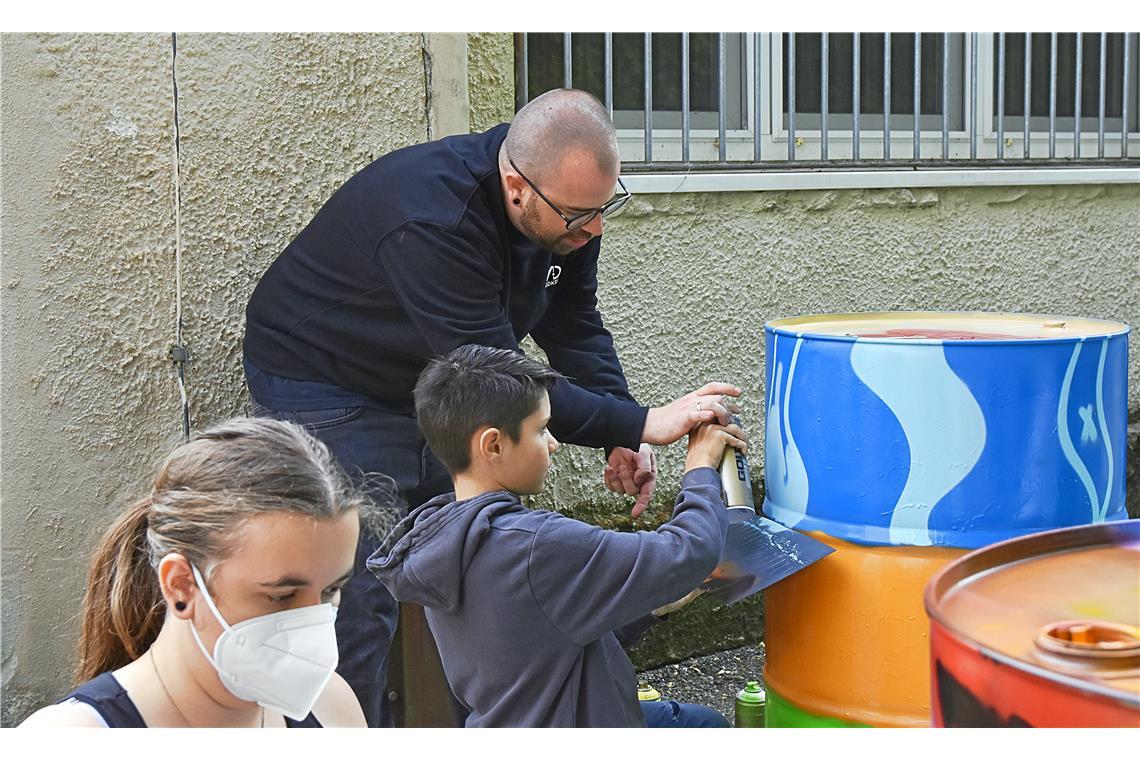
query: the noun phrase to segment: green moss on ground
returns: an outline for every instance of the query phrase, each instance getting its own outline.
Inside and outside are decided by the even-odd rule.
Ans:
[[[636,669],[643,670],[698,656],[760,642],[764,634],[763,595],[757,594],[733,605],[725,606],[711,597],[702,597],[670,616],[668,620],[650,629],[629,653]]]

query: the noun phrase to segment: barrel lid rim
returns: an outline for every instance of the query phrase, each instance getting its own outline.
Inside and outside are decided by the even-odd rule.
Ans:
[[[924,609],[931,623],[935,623],[954,635],[959,641],[975,648],[987,656],[1020,670],[1061,680],[1072,687],[1122,701],[1129,705],[1140,704],[1140,698],[1094,681],[1058,672],[1021,658],[998,652],[947,621],[938,604],[949,591],[965,580],[1013,562],[1063,551],[1098,546],[1103,542],[1094,540],[1107,538],[1127,529],[1140,535],[1140,519],[1126,519],[1080,526],[1070,526],[1017,537],[976,549],[949,563],[935,574],[926,585],[923,596]],[[1015,551],[1031,543],[1045,543],[1042,551],[1021,555]],[[991,565],[977,564],[982,555],[1000,557],[1003,561]],[[969,573],[961,574],[966,567],[972,568]],[[1069,538],[1074,538],[1073,542],[1064,542]]]
[[[935,594],[945,590],[936,588],[948,582],[955,586],[960,581],[996,567],[1010,564],[1018,560],[1038,557],[1059,551],[1103,545],[1104,540],[1120,535],[1122,531],[1135,532],[1140,538],[1140,518],[1128,518],[1120,520],[1073,526],[1065,526],[1014,537],[974,549],[949,563],[935,574],[928,583],[924,595],[926,602],[933,603]],[[1045,544],[1031,552],[1018,552],[1029,544]],[[991,563],[979,561],[983,558],[1000,558],[1001,562]],[[962,569],[969,566],[969,573],[964,573]]]
[[[764,331],[795,338],[809,337],[813,340],[852,343],[857,341],[901,345],[936,345],[949,344],[957,346],[1032,345],[1068,343],[1117,337],[1129,334],[1132,328],[1125,322],[1067,315],[1005,312],[953,311],[866,311],[810,314],[769,320],[764,323]],[[921,338],[867,337],[829,334],[795,329],[798,325],[783,323],[819,320],[839,321],[845,319],[864,319],[877,316],[887,316],[901,318],[929,318],[936,317],[981,318],[990,319],[1008,317],[1024,320],[1039,319],[1043,321],[1068,320],[1101,323],[1107,327],[1103,334],[1048,337],[1025,337],[1002,339],[982,338],[966,340],[947,338]]]

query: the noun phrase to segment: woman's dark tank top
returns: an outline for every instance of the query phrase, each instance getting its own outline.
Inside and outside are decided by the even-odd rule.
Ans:
[[[81,685],[60,701],[60,703],[73,699],[91,706],[110,728],[147,728],[146,724],[134,703],[125,690],[111,672],[106,672]],[[285,717],[286,728],[319,728],[323,727],[311,712],[304,720],[298,721]]]

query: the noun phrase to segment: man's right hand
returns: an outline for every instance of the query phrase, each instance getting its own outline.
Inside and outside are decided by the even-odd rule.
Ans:
[[[706,423],[698,426],[689,433],[688,449],[685,472],[701,467],[719,468],[726,446],[731,446],[747,454],[747,440],[744,432],[736,423],[725,426],[714,423]]]
[[[665,406],[649,409],[642,435],[642,442],[658,445],[667,445],[677,441],[697,425],[714,421],[722,425],[730,424],[730,414],[741,410],[725,397],[740,397],[741,389],[731,384],[711,382],[694,391],[683,396]]]

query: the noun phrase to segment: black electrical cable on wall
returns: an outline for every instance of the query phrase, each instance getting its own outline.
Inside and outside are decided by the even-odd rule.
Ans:
[[[176,318],[175,341],[169,355],[176,369],[182,408],[182,426],[184,439],[188,439],[190,427],[189,406],[185,380],[185,368],[190,359],[189,352],[183,341],[183,335],[181,273],[181,262],[182,240],[180,218],[181,195],[180,190],[180,137],[179,130],[178,91],[176,68],[177,44],[176,33],[171,32],[172,54],[173,127],[174,133],[174,176],[175,250]]]

